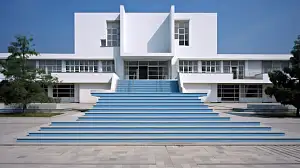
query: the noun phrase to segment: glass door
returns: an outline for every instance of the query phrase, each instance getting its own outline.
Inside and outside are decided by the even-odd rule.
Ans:
[[[232,66],[231,69],[231,73],[233,73],[233,79],[237,79],[238,75],[238,67]]]

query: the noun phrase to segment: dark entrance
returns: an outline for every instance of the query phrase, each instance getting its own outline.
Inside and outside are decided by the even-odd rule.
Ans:
[[[148,79],[148,66],[139,66],[139,79]]]

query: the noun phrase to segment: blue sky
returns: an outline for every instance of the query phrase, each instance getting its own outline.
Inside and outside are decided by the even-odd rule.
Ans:
[[[169,12],[171,4],[175,4],[175,12],[209,12],[218,13],[218,53],[251,53],[274,54],[288,54],[293,46],[293,42],[300,33],[299,9],[300,5],[300,0],[0,0],[0,52],[7,52],[7,47],[10,41],[14,40],[14,35],[18,34],[33,35],[37,50],[41,53],[74,53],[74,21],[73,14],[76,12],[118,12],[120,3],[124,5],[127,12]]]

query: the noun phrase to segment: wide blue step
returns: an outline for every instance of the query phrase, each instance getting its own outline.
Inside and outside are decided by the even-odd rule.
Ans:
[[[136,117],[132,116],[117,116],[111,117],[113,116],[108,117],[102,116],[91,116],[93,117],[87,116],[81,116],[83,117],[79,117],[77,121],[123,121],[127,120],[138,121],[150,121],[148,120],[155,121],[228,121],[231,119],[228,117],[203,117],[185,116],[166,116],[146,117],[140,116]]]
[[[100,100],[113,100],[111,99],[116,100],[138,100],[136,99],[141,100],[165,100],[163,101],[168,100],[196,100],[200,101],[201,100],[197,98],[199,97],[191,97],[175,96],[170,97],[166,96],[154,96],[152,97],[148,96],[142,97],[144,96],[110,96],[106,97],[98,96],[101,97]]]
[[[122,136],[116,137],[113,136],[109,137],[33,137],[30,136],[26,137],[17,138],[17,142],[44,143],[138,143],[194,143],[249,143],[276,143],[274,144],[283,143],[300,143],[300,138],[278,137],[280,136],[272,137],[244,137],[246,136],[238,137],[230,137],[208,136],[210,137],[204,136],[186,136],[180,137],[182,136],[176,137],[170,136],[164,137],[160,136],[156,137],[120,137]]]
[[[212,109],[204,108],[176,108],[178,109],[172,108],[144,108],[138,107],[140,108],[96,108],[98,109],[94,108],[87,111],[90,112],[157,112],[155,111],[162,112],[212,112]]]
[[[203,122],[195,121],[145,121],[131,121],[127,120],[125,121],[73,121],[65,122],[61,121],[57,122],[53,122],[52,121],[51,126],[258,126],[261,124],[258,122],[243,122],[223,121],[201,121]]]
[[[159,136],[163,137],[174,136],[220,136],[224,137],[229,136],[229,137],[236,136],[263,136],[261,137],[270,136],[283,136],[286,134],[279,132],[229,132],[231,131],[223,132],[218,131],[220,132],[190,131],[147,131],[141,132],[109,131],[99,131],[77,132],[69,131],[61,132],[39,131],[41,132],[32,132],[28,134],[28,136],[35,137],[113,137],[111,136],[117,137],[121,136],[126,137],[124,136],[129,137],[133,136],[138,137],[144,137]]]
[[[271,131],[271,127],[255,126],[110,126],[106,125],[104,126],[52,126],[42,127],[41,126],[40,131]]]
[[[174,106],[195,106],[199,107],[199,106],[203,107],[207,107],[209,106],[205,105],[201,102],[199,102],[201,101],[192,103],[186,102],[170,102],[172,103],[166,102],[154,102],[156,103],[148,102],[133,102],[135,101],[129,102],[101,102],[101,101],[96,103],[97,107],[98,105],[111,106],[129,106],[133,105],[142,106]]]
[[[140,116],[142,117],[151,116],[155,117],[156,116],[162,117],[163,116],[173,117],[178,116],[183,116],[200,117],[218,116],[219,114],[220,113],[210,112],[142,112],[144,113],[136,112],[87,112],[83,115],[88,116],[107,116],[105,117],[113,116],[111,117],[118,116],[122,117],[127,116],[133,116],[137,117]]]
[[[137,90],[139,89],[125,90],[120,90],[118,88],[116,92],[120,93],[125,92],[130,92],[134,93],[137,92],[150,92],[148,93],[155,92],[171,92],[171,90],[161,90],[157,89],[157,90],[146,89],[142,90],[141,89]]]
[[[147,88],[145,87],[152,88],[166,88],[170,89],[171,85],[167,84],[163,84],[155,85],[157,84],[152,84],[144,85],[146,84],[138,85],[121,85],[123,84],[119,85],[118,84],[117,88],[127,88],[125,89],[130,88]]]
[[[173,93],[166,93],[154,92],[152,93],[144,92],[128,93],[124,92],[120,93],[118,92],[114,92],[112,93],[92,93],[93,96],[102,96],[100,97],[107,96],[112,96],[117,97],[122,96],[120,97],[124,96],[141,97],[149,97],[147,96],[156,97],[197,97],[206,96],[206,93],[197,93],[191,94]]]
[[[117,93],[128,92],[133,92],[131,93],[140,92],[150,92],[148,93],[155,92],[166,92],[164,93],[172,92],[172,90],[168,89],[148,89],[144,88],[146,89],[117,89],[116,91]]]
[[[153,104],[155,103],[162,104],[167,103],[171,104],[184,103],[194,103],[198,104],[199,103],[203,104],[200,99],[171,99],[165,100],[157,99],[159,100],[151,99],[146,99],[142,100],[138,99],[105,99],[98,99],[97,104],[100,103],[108,104],[123,103],[134,103],[138,104],[149,103]]]
[[[114,108],[112,109],[119,108],[125,109],[130,108],[151,108],[151,107],[168,109],[171,108],[185,109],[194,108],[208,108],[208,106],[206,105],[201,104],[191,105],[180,105],[176,104],[170,105],[155,105],[139,104],[141,105],[135,104],[119,104],[121,105],[113,104],[114,105],[108,104],[97,104],[93,106],[93,108],[100,109],[106,108],[104,109],[110,108]]]

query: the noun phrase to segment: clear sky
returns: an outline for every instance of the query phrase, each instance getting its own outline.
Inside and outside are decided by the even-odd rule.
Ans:
[[[300,0],[0,0],[0,52],[7,52],[8,43],[13,40],[15,34],[33,35],[38,53],[74,53],[74,19],[73,17],[75,12],[119,12],[119,5],[124,4],[126,12],[169,12],[171,4],[175,4],[175,12],[209,12],[218,13],[218,53],[243,53],[284,54],[289,53],[293,46],[293,42],[300,33]]]

